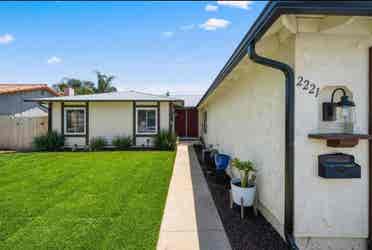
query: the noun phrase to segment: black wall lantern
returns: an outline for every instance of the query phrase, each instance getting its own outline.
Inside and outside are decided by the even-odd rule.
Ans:
[[[331,102],[326,102],[322,104],[323,117],[323,121],[333,121],[339,124],[341,129],[343,133],[353,133],[354,129],[355,109],[355,103],[348,99],[350,98],[346,95],[346,91],[342,88],[336,88],[332,93],[331,98]],[[334,102],[334,96],[337,91],[342,91],[343,95],[339,102]]]

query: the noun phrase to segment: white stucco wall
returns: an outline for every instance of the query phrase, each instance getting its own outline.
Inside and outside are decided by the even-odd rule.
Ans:
[[[111,140],[116,136],[133,136],[133,102],[89,102],[89,139],[96,137],[105,137],[111,144]],[[169,129],[169,102],[160,102],[160,129]],[[52,126],[54,130],[61,132],[61,103],[53,103],[52,114]],[[66,142],[64,143],[68,146],[72,146],[76,144],[79,146],[85,146],[85,136],[83,137],[66,137]],[[140,137],[136,138],[136,145],[138,146],[147,145],[146,139],[150,139],[150,145],[152,145],[153,137]],[[157,105],[157,102],[137,102],[137,105]],[[69,104],[65,102],[65,106],[66,108]],[[85,105],[85,102],[80,104]],[[75,102],[70,104],[76,104]]]
[[[264,211],[267,211],[266,216],[279,232],[282,232],[284,220],[284,159],[285,123],[284,114],[285,110],[284,101],[284,75],[280,72],[254,63],[245,58],[234,71],[231,77],[227,77],[222,84],[200,109],[200,127],[201,129],[203,111],[207,109],[208,125],[207,134],[202,134],[206,144],[211,144],[222,153],[226,153],[234,157],[238,157],[244,160],[253,160],[258,170],[258,176],[257,181],[259,201]],[[276,53],[269,56],[293,65],[294,56],[293,51],[294,41],[290,40],[285,44],[281,44]]]
[[[52,130],[56,131],[60,133],[61,133],[61,104],[57,102],[56,102],[52,104]]]
[[[326,141],[309,139],[307,135],[318,128],[320,107],[317,99],[296,88],[295,135],[295,236],[300,237],[345,238],[366,238],[368,233],[368,141],[362,140],[355,148],[331,148],[326,146]],[[369,37],[350,34],[339,34],[301,33],[296,35],[295,60],[295,72],[297,77],[301,75],[321,88],[328,86],[345,86],[352,92],[356,106],[357,118],[356,122],[360,132],[368,134],[368,47],[366,41]],[[340,152],[353,154],[356,160],[362,167],[361,179],[330,180],[318,177],[317,168],[317,155],[331,152]],[[338,248],[332,247],[328,249],[351,249],[349,244],[344,243],[345,248]],[[362,249],[360,245],[353,245],[354,249]]]
[[[308,134],[319,130],[325,123],[321,121],[321,102],[330,100],[330,94],[333,89],[341,86],[347,88],[348,93],[356,103],[356,132],[368,134],[368,49],[372,44],[372,38],[365,20],[360,21],[356,18],[339,26],[332,26],[328,29],[318,25],[323,19],[303,20],[310,23],[311,29],[299,25],[296,34],[288,35],[288,31],[281,32],[282,41],[288,37],[293,37],[294,42],[293,46],[274,48],[274,55],[268,53],[268,57],[291,63],[295,71],[296,79],[300,76],[319,87],[321,95],[317,98],[297,86],[295,92],[295,174],[294,233],[300,249],[333,249],[337,250],[358,249],[366,249],[366,240],[368,232],[368,142],[362,139],[357,146],[352,148],[327,148],[325,140],[308,139]],[[259,169],[258,184],[259,201],[262,205],[261,210],[265,216],[281,234],[284,218],[284,80],[281,73],[260,66],[254,66],[245,58],[207,99],[199,108],[200,128],[202,135],[202,114],[205,109],[208,114],[208,132],[202,136],[207,144],[212,144],[221,151],[241,158],[255,161]],[[352,154],[362,167],[361,179],[325,179],[318,176],[318,154],[340,152]],[[280,53],[287,53],[287,60],[282,59]],[[267,46],[264,51],[272,49],[274,46]]]
[[[90,138],[99,136],[104,137],[110,142],[115,136],[132,136],[133,132],[133,102],[91,102],[89,105],[89,136]]]
[[[163,130],[168,130],[169,128],[169,102],[160,102],[160,129]]]

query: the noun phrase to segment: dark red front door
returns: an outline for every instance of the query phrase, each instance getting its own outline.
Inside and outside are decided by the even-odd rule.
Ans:
[[[198,111],[195,109],[188,109],[187,111],[186,109],[187,121],[188,124],[187,129],[187,136],[190,137],[198,137]]]
[[[198,113],[197,109],[177,109],[175,115],[175,129],[177,136],[182,137],[198,137]]]
[[[185,137],[186,135],[186,115],[185,110],[176,110],[175,117],[175,131],[177,136],[181,137]]]

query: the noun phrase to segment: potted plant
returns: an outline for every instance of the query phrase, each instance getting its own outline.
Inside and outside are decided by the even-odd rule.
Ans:
[[[231,190],[233,202],[239,205],[243,205],[243,207],[247,207],[252,206],[254,201],[256,190],[255,179],[256,181],[256,170],[252,161],[242,161],[235,157],[232,162],[232,166],[238,169],[240,173],[240,178],[236,178],[231,180]]]

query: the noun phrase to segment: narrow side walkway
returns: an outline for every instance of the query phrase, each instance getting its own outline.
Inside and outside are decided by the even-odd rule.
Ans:
[[[186,143],[181,143],[178,147],[177,154],[166,203],[157,246],[157,250],[199,250],[230,250],[231,248],[223,226],[209,190],[193,148]]]

